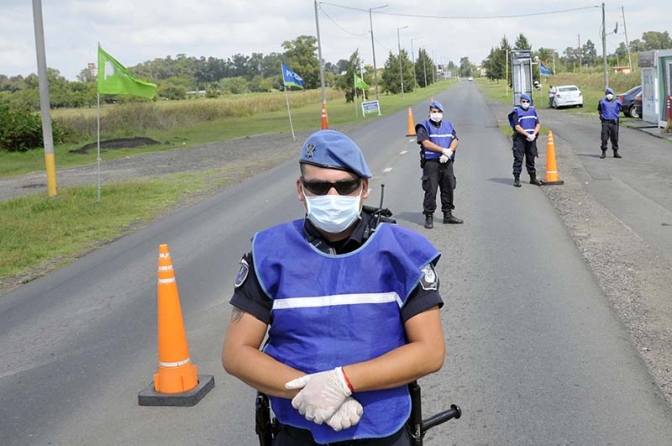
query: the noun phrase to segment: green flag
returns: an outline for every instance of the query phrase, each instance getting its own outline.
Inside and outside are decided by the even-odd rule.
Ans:
[[[131,74],[129,70],[107,53],[99,46],[98,49],[98,94],[127,94],[146,98],[150,99],[155,96],[157,88],[156,84],[141,81],[137,79]]]
[[[365,83],[363,79],[359,78],[355,73],[354,76],[354,82],[355,88],[366,89],[370,88],[369,87],[369,85]]]

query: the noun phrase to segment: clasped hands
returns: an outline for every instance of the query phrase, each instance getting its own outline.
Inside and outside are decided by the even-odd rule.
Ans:
[[[302,389],[292,400],[292,406],[308,420],[320,424],[327,423],[332,429],[339,431],[355,425],[360,421],[363,411],[361,404],[351,396],[352,392],[349,387],[341,367],[331,370],[302,376],[285,384],[286,389]]]
[[[454,155],[454,151],[452,149],[448,148],[443,150],[443,154],[440,156],[439,161],[441,163],[446,163],[451,159],[452,159]]]
[[[534,141],[536,139],[536,135],[534,134],[528,134],[527,136],[527,140],[530,142]]]

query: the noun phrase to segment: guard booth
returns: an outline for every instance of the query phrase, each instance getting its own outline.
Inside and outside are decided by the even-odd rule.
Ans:
[[[672,94],[672,50],[658,50],[638,53],[639,61],[639,66],[641,70],[642,94],[642,117],[644,121],[654,124],[661,128],[666,127],[670,112],[668,107],[669,103],[669,99]]]
[[[512,50],[511,54],[512,80],[513,98],[513,105],[516,106],[520,104],[520,95],[524,93],[529,95],[532,100],[532,104],[534,104],[534,100],[532,92],[533,88],[532,61],[532,52],[529,50]]]

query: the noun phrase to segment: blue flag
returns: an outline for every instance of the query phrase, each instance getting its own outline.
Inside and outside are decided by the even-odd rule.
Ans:
[[[284,63],[280,65],[282,68],[283,82],[285,86],[291,86],[299,88],[303,88],[305,81],[296,73],[288,67]]]
[[[553,73],[542,63],[540,63],[540,74],[543,76],[553,76]]]

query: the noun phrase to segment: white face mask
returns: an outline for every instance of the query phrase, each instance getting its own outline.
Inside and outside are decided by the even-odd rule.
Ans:
[[[528,110],[530,105],[529,101],[528,103],[521,103],[520,105],[523,110]]]
[[[315,226],[329,233],[336,234],[343,232],[351,226],[360,215],[360,195],[355,196],[343,195],[332,195],[308,196],[303,192],[306,202],[308,218]]]
[[[430,120],[434,122],[438,123],[442,121],[442,113],[434,112],[436,113],[430,113]]]
[[[613,98],[613,94],[610,93],[606,95],[606,99],[609,101],[611,101]]]

